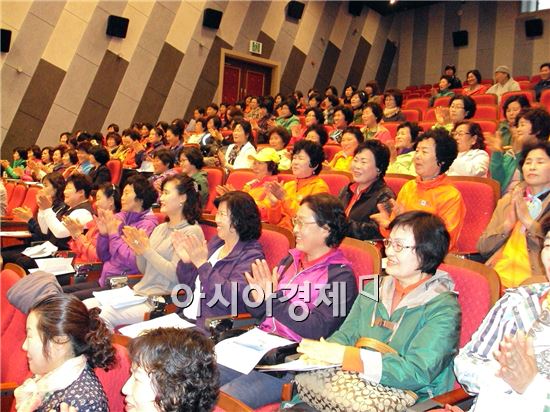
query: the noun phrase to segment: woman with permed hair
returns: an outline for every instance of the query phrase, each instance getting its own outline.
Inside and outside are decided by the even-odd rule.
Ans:
[[[122,389],[125,399],[127,412],[157,411],[162,412],[191,411],[211,411],[214,407],[218,396],[219,378],[213,342],[200,332],[192,329],[159,328],[148,331],[132,340],[129,346],[129,352],[132,363],[132,374]]]
[[[397,216],[407,211],[418,210],[429,212],[443,219],[451,237],[450,250],[456,250],[457,242],[464,220],[466,209],[461,193],[448,181],[446,173],[458,154],[457,143],[444,128],[430,130],[421,135],[416,146],[414,163],[417,176],[415,180],[408,181],[402,188],[399,193],[396,201],[391,200],[389,205],[378,205],[379,212],[370,217],[378,222],[382,235],[386,234],[391,221]]]
[[[115,363],[115,350],[111,342],[112,335],[99,316],[99,309],[93,309],[89,311],[79,299],[73,296],[61,294],[46,298],[31,309],[26,322],[26,337],[22,349],[28,353],[29,369],[34,374],[15,390],[16,406],[17,411],[58,411],[63,403],[79,411],[104,412],[109,411],[107,399],[101,384],[92,368],[110,369]]]

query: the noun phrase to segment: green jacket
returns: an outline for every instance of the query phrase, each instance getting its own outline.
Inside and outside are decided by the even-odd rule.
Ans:
[[[13,169],[20,167],[25,168],[26,166],[26,160],[22,159],[19,159],[12,162],[11,166],[8,166],[5,170],[9,178],[15,179],[19,179],[21,177],[15,173]]]
[[[505,193],[518,167],[518,159],[511,149],[505,152],[492,152],[491,155],[489,167],[491,178],[499,182],[502,196]]]
[[[454,283],[446,272],[437,271],[435,275],[405,296],[390,317],[386,308],[390,306],[395,289],[393,277],[384,277],[380,285],[378,302],[366,296],[365,292],[372,296],[375,282],[370,282],[356,300],[348,316],[340,328],[328,340],[352,347],[360,337],[374,338],[387,344],[396,350],[399,354],[382,354],[382,363],[381,384],[396,388],[412,390],[419,396],[419,402],[452,389],[454,383],[453,366],[453,359],[457,352],[461,320],[461,311],[454,288]],[[398,326],[391,339],[392,330],[379,326],[371,326],[373,316],[394,322]]]
[[[295,115],[291,115],[291,116],[286,118],[282,117],[278,117],[275,121],[277,125],[285,128],[288,132],[292,134],[292,127],[293,127],[300,124],[299,118]]]

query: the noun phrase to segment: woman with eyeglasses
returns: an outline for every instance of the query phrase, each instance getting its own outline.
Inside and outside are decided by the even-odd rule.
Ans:
[[[448,176],[462,176],[487,177],[489,165],[489,156],[485,149],[485,144],[482,130],[478,123],[472,122],[464,121],[456,124],[452,133],[452,135],[457,142],[458,152],[457,158],[452,163],[447,173]]]
[[[347,223],[342,204],[334,196],[327,194],[316,194],[304,198],[293,221],[296,246],[275,268],[271,269],[265,260],[256,260],[245,276],[252,289],[251,297],[255,305],[248,308],[251,314],[261,322],[259,328],[267,332],[278,335],[299,343],[303,338],[316,339],[329,336],[342,324],[357,295],[357,287],[351,264],[344,256],[339,246],[346,234]],[[246,375],[220,366],[222,391],[229,394],[255,409],[280,399],[282,385],[290,381],[292,377],[289,373],[281,378],[254,371]]]
[[[462,95],[456,95],[450,99],[449,107],[439,106],[435,108],[436,122],[431,128],[444,128],[449,132],[453,131],[454,126],[460,122],[470,119],[474,116],[477,108],[475,100],[468,96]]]
[[[452,389],[454,382],[452,360],[456,354],[460,331],[461,312],[453,282],[449,274],[438,269],[448,251],[450,237],[444,223],[439,217],[423,211],[412,211],[401,215],[391,222],[389,238],[385,239],[387,261],[386,276],[366,285],[364,294],[360,294],[353,305],[350,313],[339,329],[326,340],[319,341],[303,339],[298,349],[310,362],[317,363],[342,364],[342,370],[358,372],[365,380],[391,387],[414,391],[419,402]],[[383,353],[355,347],[357,341],[364,337],[374,339],[390,346],[398,353]],[[379,301],[369,298],[378,291]],[[327,387],[325,392],[330,393],[331,388]]]

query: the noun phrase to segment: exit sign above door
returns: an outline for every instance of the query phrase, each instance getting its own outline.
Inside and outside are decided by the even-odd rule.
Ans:
[[[251,40],[249,44],[249,52],[261,55],[262,53],[262,43],[257,41]]]

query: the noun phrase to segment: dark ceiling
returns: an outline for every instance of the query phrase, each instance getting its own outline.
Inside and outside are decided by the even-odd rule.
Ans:
[[[373,9],[382,15],[389,15],[395,13],[417,8],[431,5],[432,4],[438,3],[438,1],[408,1],[399,0],[395,4],[391,5],[389,1],[362,1],[363,4],[372,9]]]

